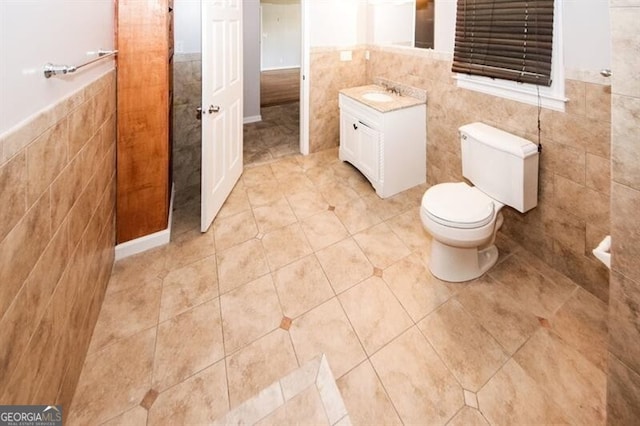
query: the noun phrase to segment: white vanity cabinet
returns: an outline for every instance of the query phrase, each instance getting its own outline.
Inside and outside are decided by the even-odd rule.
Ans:
[[[339,158],[352,164],[370,181],[380,198],[387,198],[426,181],[426,105],[422,103],[410,107],[380,111],[357,100],[340,93],[339,97],[340,117],[340,139]]]

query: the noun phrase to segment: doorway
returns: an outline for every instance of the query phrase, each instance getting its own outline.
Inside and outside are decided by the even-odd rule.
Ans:
[[[245,77],[250,79],[245,86],[244,165],[249,166],[266,163],[283,157],[300,153],[308,154],[308,131],[303,130],[308,126],[304,114],[306,102],[300,102],[306,95],[305,87],[301,85],[309,51],[304,47],[307,39],[304,35],[304,0],[260,0],[255,22],[260,26],[259,31],[251,31],[250,27],[245,28],[245,48],[249,51],[244,55],[259,53],[259,63],[252,66],[259,66],[259,70],[245,70]],[[251,60],[247,60],[245,66],[252,67]],[[259,82],[258,90],[253,86]],[[245,6],[253,7],[245,1]],[[256,98],[251,99],[252,92]]]

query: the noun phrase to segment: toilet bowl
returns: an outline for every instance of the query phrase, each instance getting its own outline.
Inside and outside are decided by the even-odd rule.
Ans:
[[[538,148],[532,142],[482,123],[473,123],[460,127],[463,176],[474,185],[465,182],[443,183],[430,187],[423,196],[420,209],[420,215],[424,228],[433,236],[429,268],[432,274],[443,281],[460,282],[478,278],[490,269],[498,260],[498,250],[494,244],[496,234],[503,222],[502,208],[507,205],[523,213],[537,206],[538,166]]]
[[[422,199],[420,215],[423,226],[433,236],[430,261],[430,269],[433,275],[442,280],[452,282],[459,282],[471,280],[482,275],[495,264],[498,258],[497,248],[493,244],[496,233],[502,224],[503,217],[500,211],[504,204],[487,196],[477,189],[463,182],[438,184],[427,190]]]

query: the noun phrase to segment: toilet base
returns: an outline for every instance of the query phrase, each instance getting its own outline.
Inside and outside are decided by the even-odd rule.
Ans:
[[[432,274],[441,280],[449,282],[459,282],[468,281],[479,277],[487,271],[497,262],[498,256],[498,248],[493,244],[483,249],[473,248],[458,248],[446,245],[433,238],[432,243],[429,267]]]

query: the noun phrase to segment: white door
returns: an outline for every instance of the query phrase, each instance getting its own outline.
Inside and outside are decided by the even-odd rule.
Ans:
[[[202,0],[202,176],[201,199],[201,231],[205,232],[209,227],[239,178],[243,169],[243,146],[242,63],[242,2],[238,0]]]

